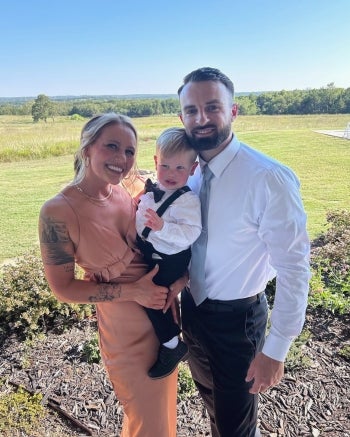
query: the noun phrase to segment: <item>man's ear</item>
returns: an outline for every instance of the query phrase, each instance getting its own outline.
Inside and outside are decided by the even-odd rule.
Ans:
[[[182,123],[183,124],[184,124],[183,119],[182,113],[180,112],[179,111],[178,115]]]
[[[194,174],[195,170],[197,167],[199,163],[197,160],[196,162],[194,162],[191,168],[190,173],[191,176]]]
[[[232,106],[231,110],[232,120],[233,121],[238,115],[238,106],[235,102]]]

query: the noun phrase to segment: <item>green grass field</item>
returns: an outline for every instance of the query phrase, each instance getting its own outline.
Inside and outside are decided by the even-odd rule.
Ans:
[[[67,117],[58,118],[54,123],[33,123],[30,117],[0,116],[0,248],[0,263],[7,259],[20,255],[38,243],[37,234],[37,221],[40,208],[44,201],[52,196],[73,177],[73,154],[78,146],[80,133],[84,121],[71,120]],[[301,181],[303,199],[308,216],[308,228],[312,239],[324,230],[327,210],[350,209],[350,140],[317,134],[313,130],[330,129],[344,129],[350,119],[350,115],[312,116],[246,116],[238,117],[234,124],[234,129],[239,139],[279,160],[293,169]],[[139,135],[138,167],[142,169],[154,169],[153,159],[155,140],[162,130],[171,126],[182,126],[177,116],[160,116],[134,119]]]

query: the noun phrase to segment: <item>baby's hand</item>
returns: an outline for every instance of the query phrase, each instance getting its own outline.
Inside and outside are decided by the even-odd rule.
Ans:
[[[153,209],[149,208],[146,211],[145,216],[146,220],[144,225],[150,228],[154,231],[158,231],[162,229],[164,224],[164,220],[160,217],[158,215]]]

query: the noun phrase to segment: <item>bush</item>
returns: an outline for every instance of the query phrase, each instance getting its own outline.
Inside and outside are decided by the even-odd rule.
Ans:
[[[80,115],[78,114],[72,114],[69,118],[70,120],[79,121],[85,121],[86,119]]]
[[[350,362],[350,345],[347,345],[340,349],[339,354],[342,357],[346,360]]]
[[[314,306],[322,306],[332,311],[342,314],[350,309],[350,211],[343,210],[327,213],[328,230],[313,242],[311,253],[311,264],[313,272],[313,276],[310,282],[310,304]]]
[[[312,276],[310,282],[309,306],[314,307],[321,307],[334,313],[343,314],[350,310],[350,212],[346,210],[341,211],[332,211],[327,214],[328,230],[312,242],[311,257],[311,264]],[[276,288],[276,282],[274,278],[267,286],[266,293],[270,307],[273,304]]]
[[[42,263],[40,255],[36,251],[31,251],[19,258],[13,264],[5,265],[2,270],[0,278],[0,332],[7,332],[9,329],[26,338],[30,339],[35,335],[41,332],[45,332],[52,327],[64,327],[78,319],[81,319],[92,314],[92,306],[88,305],[68,304],[59,302],[51,291],[45,277]]]
[[[100,350],[99,349],[98,334],[96,333],[94,337],[91,339],[86,341],[83,346],[83,351],[82,349],[84,359],[90,364],[95,363],[99,363],[101,360]]]
[[[193,395],[196,391],[196,387],[191,375],[191,373],[187,364],[188,363],[180,363],[178,368],[179,372],[178,377],[178,397],[180,400],[184,400],[188,398]]]
[[[27,433],[26,435],[32,435],[32,433],[42,421],[46,415],[46,411],[41,402],[42,398],[42,394],[30,394],[20,387],[19,389],[13,392],[12,391],[0,393],[0,432],[13,432],[16,430]]]
[[[294,370],[306,368],[310,367],[311,363],[311,359],[304,353],[304,349],[306,344],[311,337],[310,331],[304,329],[301,333],[295,340],[292,344],[287,356],[285,363],[285,370],[288,372]]]

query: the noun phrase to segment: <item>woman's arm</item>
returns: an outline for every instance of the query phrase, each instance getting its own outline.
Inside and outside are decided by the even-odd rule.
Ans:
[[[157,272],[157,267],[134,283],[98,283],[75,279],[75,247],[69,232],[74,233],[74,216],[65,208],[60,207],[60,203],[53,199],[43,206],[39,220],[39,235],[42,258],[46,277],[51,289],[59,301],[70,303],[97,303],[117,300],[121,302],[126,301],[134,301],[143,306],[155,309],[162,309],[166,303],[167,288],[154,285],[152,278]]]

